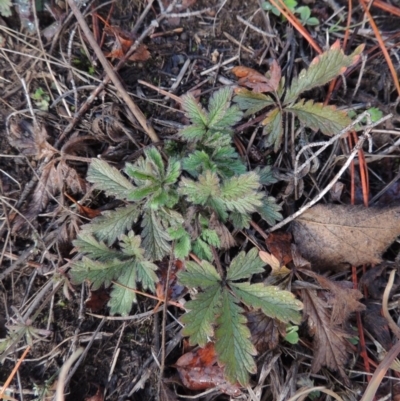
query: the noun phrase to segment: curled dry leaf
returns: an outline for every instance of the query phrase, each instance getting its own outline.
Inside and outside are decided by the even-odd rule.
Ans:
[[[337,325],[331,322],[330,309],[328,305],[323,299],[318,296],[316,291],[312,290],[301,290],[301,297],[304,305],[303,314],[307,321],[310,335],[314,338],[313,344],[314,356],[311,368],[313,373],[318,372],[323,365],[333,370],[338,371],[344,380],[348,381],[344,368],[344,366],[348,359],[348,343],[346,339],[349,335]]]
[[[257,93],[270,92],[277,91],[281,77],[281,70],[276,60],[273,60],[268,76],[264,76],[264,75],[251,68],[242,66],[233,67],[232,72],[238,78],[238,83],[251,89]]]
[[[375,264],[381,262],[381,256],[392,243],[400,233],[400,207],[378,208],[366,208],[362,206],[328,205],[317,205],[304,213],[293,222],[291,228],[294,239],[303,257],[310,261],[314,269],[327,270],[325,269],[342,270],[351,265],[358,266],[364,264]]]
[[[331,322],[334,324],[343,324],[348,318],[351,313],[356,312],[360,312],[365,310],[365,305],[358,301],[364,296],[360,291],[352,288],[352,283],[347,281],[333,281],[325,277],[312,272],[307,273],[315,278],[323,288],[329,291],[329,296],[327,295],[327,304],[332,307]]]
[[[191,390],[207,390],[218,386],[219,391],[234,397],[236,397],[242,394],[239,385],[230,383],[224,376],[224,369],[217,364],[217,356],[213,343],[207,343],[205,347],[197,349],[197,351],[192,351],[185,354],[179,358],[175,365],[184,386]]]
[[[19,122],[12,122],[10,125],[10,135],[8,136],[8,140],[11,146],[17,148],[20,153],[26,156],[33,156],[38,160],[42,159],[45,157],[50,157],[58,151],[47,142],[48,137],[46,128],[42,125],[34,127],[32,123],[26,120],[22,120]]]
[[[275,319],[269,317],[259,311],[251,311],[246,313],[247,323],[251,333],[251,338],[252,342],[256,348],[259,353],[264,353],[265,351],[275,349],[279,344],[279,337],[280,333],[284,338],[285,332],[285,324]]]

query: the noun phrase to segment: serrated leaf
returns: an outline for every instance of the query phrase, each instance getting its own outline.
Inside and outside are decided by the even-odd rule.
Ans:
[[[124,170],[128,175],[136,180],[142,181],[146,181],[157,182],[157,178],[154,174],[147,172],[143,171],[142,168],[138,167],[138,166],[127,163]]]
[[[345,111],[340,111],[334,106],[327,106],[322,103],[315,103],[311,100],[305,102],[302,100],[290,107],[286,108],[286,111],[290,112],[297,116],[302,123],[315,131],[320,130],[324,135],[333,136],[337,134],[352,122]]]
[[[302,92],[307,91],[318,86],[324,85],[345,71],[344,70],[353,64],[357,61],[362,48],[358,47],[351,55],[347,56],[345,55],[338,42],[335,42],[328,51],[323,53],[314,59],[307,70],[302,70],[297,78],[294,78],[290,87],[287,91],[284,101],[284,104],[289,104],[296,100]]]
[[[163,163],[161,154],[159,152],[156,147],[151,147],[146,149],[144,153],[145,153],[146,159],[152,163],[154,165],[155,169],[158,173],[159,177],[161,177],[164,172],[164,165]]]
[[[274,151],[277,152],[282,142],[284,131],[283,132],[282,116],[281,111],[277,108],[268,113],[266,118],[263,120],[262,124],[265,125],[263,130],[263,134],[268,136],[266,140],[266,146],[274,146]]]
[[[183,160],[182,165],[184,170],[185,170],[195,178],[197,178],[200,173],[206,168],[211,170],[210,156],[204,151],[196,150]]]
[[[282,290],[274,286],[266,286],[262,283],[253,284],[245,283],[231,283],[230,287],[234,294],[245,304],[250,307],[259,308],[268,316],[282,321],[286,323],[292,322],[299,324],[301,321],[301,315],[298,311],[302,309],[303,307],[302,303],[289,291]]]
[[[205,126],[197,125],[190,125],[180,130],[178,133],[182,138],[189,142],[194,142],[202,139],[206,133],[206,129]]]
[[[171,252],[170,238],[164,227],[163,228],[158,218],[157,220],[156,213],[152,210],[145,212],[141,226],[143,229],[141,234],[143,241],[143,246],[146,252],[146,256],[150,259],[155,260],[161,260],[165,256]]]
[[[254,171],[257,173],[258,177],[259,175],[259,180],[261,185],[270,185],[275,183],[279,180],[274,176],[274,172],[271,166],[267,165],[260,169],[258,166]]]
[[[258,251],[256,248],[252,248],[247,254],[243,251],[238,254],[232,261],[227,271],[227,280],[239,280],[251,277],[251,275],[264,272],[264,268],[265,264],[258,255]]]
[[[229,107],[222,116],[217,122],[210,125],[210,128],[221,131],[224,133],[232,133],[231,127],[240,121],[243,117],[243,112],[241,111],[240,110],[238,106],[234,105],[234,106]]]
[[[166,173],[166,176],[164,180],[164,184],[170,185],[175,183],[179,177],[181,173],[181,166],[180,162],[173,159],[170,159],[168,165]]]
[[[198,293],[195,299],[186,303],[185,308],[190,311],[183,316],[182,315],[181,321],[186,324],[183,333],[186,336],[190,336],[189,340],[191,344],[198,344],[203,347],[208,341],[208,337],[213,336],[213,323],[215,323],[215,317],[218,312],[221,294],[221,289],[219,283],[217,283],[207,288],[207,292]]]
[[[283,216],[280,212],[282,209],[282,207],[276,203],[276,199],[272,197],[268,197],[263,199],[263,203],[261,207],[257,207],[257,211],[266,222],[271,226],[275,225],[278,221],[282,220]]]
[[[133,225],[139,219],[140,210],[137,204],[133,204],[110,211],[103,212],[101,216],[97,217],[88,224],[82,227],[82,229],[93,233],[99,241],[104,241],[110,246],[117,238],[120,235],[132,227]]]
[[[219,196],[220,192],[219,181],[218,177],[214,172],[206,171],[204,175],[199,175],[198,181],[194,181],[186,178],[182,178],[180,184],[180,190],[181,194],[186,195],[189,201],[196,204],[205,205],[210,201],[210,198],[214,197]]]
[[[274,104],[275,103],[271,97],[263,94],[253,92],[247,89],[241,88],[235,90],[236,95],[233,97],[233,101],[238,105],[239,109],[245,110],[244,117],[254,114],[263,109]]]
[[[192,243],[192,250],[195,255],[200,259],[211,261],[213,258],[211,250],[210,245],[203,240],[199,237]]]
[[[117,169],[111,166],[105,161],[97,159],[92,159],[87,176],[87,180],[95,185],[95,187],[105,192],[110,195],[122,200],[126,199],[130,191],[134,190],[134,187],[129,180],[122,175]]]
[[[218,284],[218,286],[221,279],[218,273],[213,265],[212,266],[209,262],[202,260],[201,265],[195,262],[189,261],[186,262],[186,270],[182,272],[178,273],[178,277],[181,283],[189,287],[199,287],[203,289],[208,289],[208,288]]]
[[[144,250],[141,246],[141,237],[138,235],[136,236],[133,231],[129,231],[128,235],[121,235],[120,238],[120,242],[119,244],[124,255],[133,256],[137,258],[139,260],[143,260]]]
[[[229,219],[232,223],[235,229],[241,230],[249,227],[251,219],[251,215],[237,212],[233,212],[229,214]]]
[[[213,246],[218,248],[220,245],[220,241],[218,236],[215,230],[207,229],[203,229],[202,233],[201,234],[202,239],[203,239],[208,243]]]
[[[127,316],[132,308],[132,304],[136,301],[136,293],[132,290],[136,289],[136,269],[132,263],[131,266],[123,271],[117,282],[121,283],[123,285],[114,284],[112,290],[110,294],[110,299],[108,305],[110,308],[110,315],[120,314],[122,316]]]
[[[232,211],[236,211],[240,213],[250,213],[255,211],[257,206],[261,206],[262,204],[261,200],[262,194],[256,192],[259,186],[259,178],[257,174],[253,172],[233,177],[223,183],[221,190],[221,198],[228,210]]]
[[[75,247],[77,247],[82,254],[90,255],[90,258],[97,260],[101,262],[111,260],[119,256],[119,252],[118,252],[107,247],[104,243],[100,242],[89,232],[85,231],[81,231],[77,238],[73,243]]]
[[[187,116],[191,121],[194,124],[201,126],[207,126],[208,116],[206,112],[200,105],[191,93],[186,95],[182,96],[182,107],[185,112]]]
[[[159,267],[153,263],[149,261],[141,260],[137,260],[135,267],[136,267],[137,281],[141,283],[141,284],[144,289],[148,289],[153,292],[155,292],[155,285],[158,281],[157,275],[155,272]]]
[[[207,126],[211,127],[214,126],[221,120],[229,106],[232,93],[232,89],[229,87],[225,87],[213,93],[209,101],[209,105],[208,109],[209,109]]]
[[[103,263],[98,261],[94,261],[84,256],[81,261],[75,262],[71,271],[70,272],[71,279],[73,283],[80,284],[86,280],[90,281],[92,290],[96,290],[103,284],[106,288],[110,285],[112,280],[117,279],[122,273],[126,269],[130,268],[134,260],[129,259],[125,261],[114,260]]]
[[[185,235],[181,236],[175,243],[174,250],[175,257],[179,259],[183,259],[187,257],[188,256],[191,249],[191,239],[189,235],[185,231]]]
[[[127,198],[130,201],[139,201],[157,192],[161,189],[159,183],[156,183],[151,185],[140,187],[138,187],[131,191],[130,192]]]
[[[243,386],[247,385],[249,378],[249,373],[255,374],[257,370],[252,356],[258,354],[250,340],[250,331],[246,325],[247,319],[242,315],[243,309],[238,306],[234,297],[225,289],[222,293],[222,301],[220,314],[217,320],[218,327],[215,332],[216,341],[215,346],[220,362],[225,365],[225,375],[232,383],[237,381]]]

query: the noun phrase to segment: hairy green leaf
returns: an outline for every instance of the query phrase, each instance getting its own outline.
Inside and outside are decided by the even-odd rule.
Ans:
[[[185,308],[189,311],[181,319],[185,326],[182,334],[190,337],[190,344],[198,344],[203,347],[208,341],[208,337],[213,336],[213,323],[215,322],[216,316],[219,311],[218,308],[220,303],[221,291],[220,285],[217,283],[207,288],[207,291],[202,293],[197,294],[196,298],[186,303]]]
[[[189,125],[178,132],[181,137],[186,140],[190,142],[195,142],[202,139],[206,133],[207,132],[205,127],[201,125]]]
[[[283,132],[282,116],[281,111],[277,108],[270,111],[267,115],[267,117],[263,120],[262,124],[265,125],[263,130],[263,134],[268,136],[266,140],[266,146],[274,146],[274,151],[277,152],[282,142],[284,131]]]
[[[134,187],[129,180],[122,175],[117,169],[111,166],[105,161],[97,159],[92,159],[87,176],[87,180],[95,185],[95,187],[104,191],[108,194],[122,200],[126,199],[130,191],[134,190]]]
[[[229,87],[225,87],[213,93],[209,101],[209,109],[208,120],[207,124],[209,127],[216,126],[218,123],[224,116],[230,104],[230,99],[232,95],[232,89]]]
[[[255,348],[250,340],[250,332],[246,324],[247,320],[243,315],[243,309],[237,305],[237,300],[225,289],[222,294],[222,302],[220,314],[217,320],[218,327],[215,332],[216,341],[215,346],[219,359],[225,366],[225,374],[228,379],[233,382],[238,381],[241,385],[246,386],[249,380],[249,376],[248,372],[253,374],[257,371],[253,356],[257,354]]]
[[[82,227],[83,230],[92,232],[99,241],[104,241],[109,245],[115,242],[115,241],[120,234],[125,232],[133,226],[133,225],[138,219],[140,212],[140,208],[137,204],[133,204],[110,211],[103,212],[101,216],[97,217],[88,224]]]
[[[207,126],[208,118],[207,112],[201,107],[199,103],[191,93],[186,95],[182,96],[182,109],[186,112],[187,116],[192,122],[193,124],[201,126]]]
[[[116,259],[105,262],[94,261],[84,256],[81,261],[75,262],[71,271],[70,274],[72,282],[76,284],[80,284],[86,280],[90,281],[92,290],[97,290],[102,284],[106,287],[110,286],[112,280],[119,278],[125,269],[129,269],[134,260],[130,259],[123,261]]]
[[[249,227],[251,219],[251,215],[237,212],[231,212],[229,216],[229,221],[231,221],[235,229],[241,230]]]
[[[141,235],[143,240],[143,246],[146,252],[146,256],[150,259],[155,260],[160,260],[165,256],[171,252],[171,246],[169,242],[171,240],[165,228],[161,224],[153,210],[145,212],[141,226],[143,227]]]
[[[233,98],[233,100],[238,106],[241,110],[245,110],[244,117],[252,115],[265,108],[274,104],[273,99],[269,96],[260,93],[256,93],[244,88],[240,88],[236,93],[237,93]]]
[[[220,277],[213,265],[206,261],[202,261],[201,265],[197,263],[190,261],[186,261],[186,270],[177,274],[181,283],[189,287],[199,287],[203,289],[207,289],[209,287],[213,287],[219,283]]]
[[[209,244],[213,246],[218,248],[220,245],[220,240],[215,230],[207,229],[203,229],[201,235],[202,239],[203,239]]]
[[[270,286],[266,286],[262,283],[253,284],[245,283],[232,283],[231,288],[234,294],[246,305],[257,309],[260,308],[267,316],[278,319],[286,323],[292,322],[299,324],[301,321],[301,316],[298,311],[302,309],[303,306],[301,302],[295,298],[291,292],[279,289],[278,287]]]
[[[103,243],[98,241],[90,232],[86,231],[81,231],[78,235],[76,240],[72,242],[79,250],[81,252],[86,255],[90,255],[91,258],[97,260],[101,262],[104,261],[113,260],[114,258],[119,256],[119,252],[116,251],[109,248]]]
[[[260,273],[264,272],[265,263],[259,258],[257,249],[253,247],[247,254],[242,251],[233,259],[227,272],[227,280],[238,280],[250,278],[254,274]]]
[[[184,233],[186,234],[182,236],[177,240],[175,242],[174,251],[175,257],[179,259],[183,259],[187,257],[188,256],[191,249],[191,239],[189,235],[190,234]]]
[[[315,103],[311,100],[305,102],[302,100],[287,108],[286,111],[291,112],[298,117],[301,122],[306,126],[316,131],[319,130],[326,135],[333,136],[337,134],[352,122],[345,111],[337,110],[335,106],[327,106],[322,103]]]
[[[112,290],[110,294],[110,299],[108,305],[110,308],[110,315],[119,314],[122,316],[127,316],[131,310],[133,302],[136,302],[136,293],[132,290],[136,290],[136,270],[133,262],[130,267],[125,269],[124,270],[118,279],[117,283],[123,284],[122,285],[114,284]]]
[[[221,190],[221,198],[227,209],[231,211],[236,211],[240,213],[250,213],[255,211],[257,206],[261,206],[262,204],[261,200],[263,195],[257,192],[259,185],[259,178],[257,174],[253,172],[233,177],[223,183]]]
[[[267,186],[275,183],[279,181],[277,179],[274,175],[274,173],[271,166],[267,165],[262,168],[257,167],[254,171],[258,174],[260,183],[261,185],[265,185]]]
[[[200,259],[209,260],[207,261],[212,261],[213,258],[210,246],[209,244],[199,237],[197,239],[192,242],[192,250],[195,255]]]
[[[272,197],[268,197],[263,199],[263,203],[261,207],[257,207],[257,211],[261,216],[269,225],[273,226],[278,221],[282,220],[283,216],[280,212],[282,208],[281,206],[276,203],[276,199]]]
[[[196,204],[205,205],[209,202],[211,197],[218,197],[220,193],[219,180],[216,174],[209,171],[206,171],[204,175],[199,175],[198,181],[194,181],[186,178],[182,178],[180,184],[180,190],[181,194],[186,195],[189,201]]]
[[[293,79],[291,85],[287,91],[284,101],[284,104],[289,104],[296,100],[302,92],[307,91],[318,86],[324,85],[345,71],[345,69],[355,63],[358,59],[363,46],[359,46],[351,55],[347,56],[345,55],[338,42],[336,42],[331,48],[314,59],[307,70],[302,70],[297,78]]]

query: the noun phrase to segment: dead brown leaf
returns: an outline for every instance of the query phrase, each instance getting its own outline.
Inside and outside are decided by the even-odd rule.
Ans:
[[[249,323],[247,323],[251,333],[251,338],[252,342],[260,354],[266,352],[264,351],[275,349],[279,344],[279,335],[285,336],[285,324],[267,316],[260,311],[252,311],[245,314]]]
[[[331,323],[336,324],[343,324],[348,318],[351,313],[356,312],[360,312],[365,310],[365,305],[359,302],[359,299],[363,298],[363,294],[358,290],[352,288],[352,283],[347,281],[333,281],[325,277],[312,272],[307,273],[313,276],[319,283],[321,287],[329,291],[327,298],[327,304],[332,307]]]
[[[48,137],[46,128],[42,125],[36,127],[30,122],[26,120],[22,120],[18,122],[11,122],[10,127],[10,134],[8,138],[10,145],[18,149],[20,153],[26,156],[33,156],[38,160],[39,160],[45,157],[50,157],[58,151],[47,142]]]
[[[306,317],[310,335],[314,337],[313,345],[314,355],[311,368],[313,373],[317,372],[324,366],[339,372],[343,379],[347,382],[348,380],[344,368],[348,358],[348,354],[347,350],[348,344],[346,338],[348,334],[338,326],[331,322],[330,311],[328,304],[322,298],[318,297],[317,292],[313,290],[302,290],[301,295],[304,307],[303,312],[304,317]]]
[[[400,234],[400,207],[379,208],[366,208],[362,206],[328,205],[317,205],[304,213],[292,223],[292,233],[295,241],[303,257],[310,261],[314,269],[321,269],[344,270],[349,264],[356,266],[364,264],[375,264],[380,262],[382,254]]]

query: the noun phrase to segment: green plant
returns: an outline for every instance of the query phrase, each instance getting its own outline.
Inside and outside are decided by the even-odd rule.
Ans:
[[[184,258],[193,250],[201,259],[212,260],[212,248],[227,249],[235,244],[227,225],[238,229],[249,228],[252,213],[258,212],[270,225],[281,219],[280,208],[272,197],[267,196],[261,187],[276,182],[268,166],[252,172],[246,172],[246,168],[232,145],[233,125],[242,118],[242,113],[237,106],[230,106],[231,89],[225,88],[216,92],[209,101],[209,111],[204,110],[191,95],[184,97],[182,106],[192,123],[178,133],[186,145],[180,150],[171,143],[167,148],[169,155],[168,162],[164,163],[162,156],[155,147],[149,147],[134,164],[126,164],[123,174],[103,160],[93,159],[86,178],[98,189],[124,202],[123,206],[107,212],[85,225],[74,244],[84,256],[81,261],[75,263],[71,271],[72,280],[77,284],[89,279],[93,288],[113,285],[110,302],[111,313],[128,314],[136,297],[133,290],[139,282],[146,289],[153,291],[157,278],[154,272],[156,268],[155,262],[172,253],[178,258]],[[133,229],[141,234],[136,236]]]
[[[311,9],[307,6],[303,6],[297,7],[297,1],[293,0],[282,0],[285,5],[292,13],[299,14],[300,20],[303,25],[315,26],[319,24],[319,20],[315,17],[311,17]],[[267,0],[262,3],[262,6],[265,11],[269,11],[273,13],[273,14],[277,16],[281,16],[281,12]]]
[[[259,309],[267,316],[285,322],[300,323],[301,316],[298,311],[302,309],[302,303],[296,299],[291,292],[282,290],[277,287],[265,285],[261,283],[251,284],[249,281],[253,275],[264,271],[263,267],[265,263],[259,258],[257,249],[253,248],[248,253],[242,252],[233,259],[226,272],[218,271],[208,261],[202,261],[201,265],[194,262],[186,262],[186,271],[179,273],[179,279],[184,285],[201,289],[194,300],[189,301],[185,306],[189,311],[181,319],[185,326],[183,334],[189,336],[191,344],[198,344],[204,347],[210,336],[215,338],[215,348],[220,361],[225,365],[225,374],[229,380],[245,385],[248,383],[248,373],[256,373],[256,367],[253,357],[256,353],[255,349],[249,338],[250,332],[246,325],[246,319],[243,313],[242,304],[251,309]]]
[[[285,78],[281,78],[276,90],[269,95],[241,88],[233,99],[244,112],[244,116],[248,116],[258,112],[268,107],[273,107],[267,113],[262,123],[264,125],[263,134],[267,136],[266,146],[273,146],[276,152],[281,145],[284,132],[283,127],[283,120],[285,115],[290,113],[294,115],[302,125],[315,131],[319,130],[324,134],[330,136],[337,134],[352,122],[345,111],[337,110],[335,106],[329,106],[309,100],[299,99],[301,94],[316,87],[324,85],[345,71],[350,66],[357,62],[363,46],[359,46],[351,55],[346,56],[340,48],[339,42],[335,42],[330,49],[314,59],[307,70],[302,70],[298,76],[294,79],[285,91]]]
[[[0,14],[4,17],[10,17],[12,14],[11,8],[12,4],[11,0],[0,0]]]
[[[36,105],[40,110],[47,111],[49,107],[50,97],[41,87],[40,87],[36,89],[35,93],[31,95],[31,97],[35,102]]]

